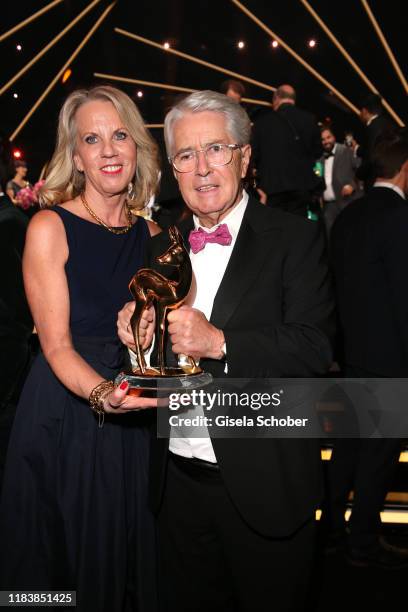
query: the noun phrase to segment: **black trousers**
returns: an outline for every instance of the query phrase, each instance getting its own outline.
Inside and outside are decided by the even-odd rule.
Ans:
[[[334,444],[333,455],[328,468],[328,478],[327,497],[325,508],[329,529],[334,532],[338,532],[345,528],[344,514],[350,489],[354,491],[353,505],[348,527],[350,532],[349,543],[352,548],[369,549],[376,547],[381,530],[381,523],[380,514],[391,478],[396,469],[402,440],[396,439],[379,439],[337,439]]]
[[[381,520],[380,515],[391,479],[397,467],[402,440],[398,438],[374,437],[372,438],[339,438],[334,441],[332,457],[327,468],[327,480],[326,495],[323,507],[323,519],[326,530],[333,532],[339,532],[345,529],[345,522],[344,515],[350,490],[354,490],[352,512],[349,522],[349,547],[364,550],[375,549],[378,545],[378,538],[381,532]],[[351,378],[375,378],[374,375],[359,368],[345,366],[345,375]]]
[[[272,610],[276,612],[301,612],[304,608],[314,556],[315,534],[314,518],[303,526],[291,537],[278,539],[263,536],[256,532],[243,520],[230,499],[220,473],[198,468],[187,469],[170,459],[163,502],[158,519],[161,578],[161,611],[166,612],[257,612]]]

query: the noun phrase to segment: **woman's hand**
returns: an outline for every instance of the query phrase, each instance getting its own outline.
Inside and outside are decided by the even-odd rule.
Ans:
[[[118,314],[117,327],[118,331],[118,335],[122,343],[135,352],[135,344],[133,335],[130,324],[130,320],[135,308],[135,302],[128,302]],[[142,350],[147,350],[151,345],[153,339],[155,327],[155,311],[153,306],[143,312],[139,329],[139,340]]]
[[[104,412],[111,414],[123,414],[134,411],[151,408],[156,408],[158,405],[158,399],[131,395],[128,394],[129,390],[129,382],[124,381],[110,393],[105,396],[103,400],[103,404]]]

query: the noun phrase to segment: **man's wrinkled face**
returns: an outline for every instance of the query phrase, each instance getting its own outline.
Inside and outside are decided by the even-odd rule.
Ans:
[[[228,165],[214,167],[210,166],[203,152],[199,152],[195,167],[191,172],[182,173],[174,171],[184,201],[204,226],[211,227],[221,221],[228,213],[242,199],[242,189],[241,182],[247,172],[250,156],[250,145],[246,145],[234,151],[231,161]],[[225,116],[219,112],[206,111],[195,113],[187,113],[173,125],[173,145],[172,156],[187,150],[200,150],[211,144],[237,144],[227,130]]]

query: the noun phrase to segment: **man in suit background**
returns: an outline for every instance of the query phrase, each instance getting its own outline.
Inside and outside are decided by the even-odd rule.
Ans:
[[[22,257],[28,220],[18,207],[14,206],[8,196],[2,190],[0,184],[0,256],[1,266],[0,289],[0,482],[4,464],[9,435],[13,419],[16,404],[30,359],[30,349],[29,342],[33,328],[33,323],[24,291],[22,271]]]
[[[321,130],[321,137],[324,154],[320,160],[323,164],[324,170],[325,190],[322,196],[324,205],[323,212],[323,216],[328,237],[335,220],[338,215],[349,203],[362,195],[362,191],[356,178],[355,173],[360,164],[361,160],[355,156],[350,148],[337,142],[333,132],[330,128],[326,127]]]
[[[384,109],[380,95],[375,94],[371,94],[360,104],[360,118],[365,126],[365,132],[362,144],[357,146],[354,153],[361,159],[361,164],[356,176],[364,182],[364,187],[366,192],[373,184],[375,179],[375,173],[372,162],[372,157],[377,140],[382,136],[393,131],[397,126],[383,113]]]
[[[221,93],[225,94],[236,102],[240,104],[242,99],[245,95],[245,87],[243,83],[239,81],[233,79],[229,79],[222,82],[220,88]]]
[[[331,234],[331,252],[339,316],[344,337],[344,372],[347,377],[364,378],[389,377],[404,378],[408,376],[408,288],[405,263],[408,259],[408,208],[406,197],[408,190],[408,143],[406,131],[379,137],[371,158],[376,178],[373,188],[363,197],[349,205],[336,220]],[[332,459],[328,468],[329,484],[327,506],[327,516],[332,532],[333,540],[339,539],[345,530],[344,513],[350,487],[354,490],[353,507],[347,535],[347,551],[349,562],[359,566],[373,566],[383,568],[400,568],[408,562],[385,547],[380,537],[381,529],[380,513],[391,477],[397,463],[401,441],[396,437],[388,439],[381,438],[365,439],[339,439],[335,441]]]
[[[179,227],[184,236],[190,236],[194,281],[189,303],[168,314],[170,344],[173,355],[187,354],[200,361],[201,367],[218,379],[225,377],[237,378],[307,377],[324,374],[331,363],[332,301],[324,255],[324,241],[315,223],[263,206],[243,192],[242,183],[250,158],[250,121],[244,109],[221,94],[205,91],[192,94],[177,104],[166,116],[165,133],[168,154],[182,195],[193,216]],[[170,612],[249,612],[264,609],[267,601],[276,612],[302,610],[312,565],[315,536],[314,514],[321,496],[321,469],[318,439],[231,439],[194,436],[194,431],[172,426],[170,440],[155,439],[152,450],[152,505],[158,516],[159,542],[166,610]],[[151,242],[150,265],[168,247],[168,237],[164,232]],[[120,312],[119,329],[122,340],[129,345],[134,341],[126,331],[133,305]],[[238,407],[232,407],[229,414],[236,416]]]
[[[296,106],[296,92],[291,85],[282,85],[273,94],[273,110],[263,113],[255,122],[252,141],[253,155],[253,164],[257,171],[258,190],[261,197],[270,206],[307,217],[307,210],[313,203],[321,182],[314,172],[314,163],[323,155],[319,129],[315,117],[310,113],[301,109]]]

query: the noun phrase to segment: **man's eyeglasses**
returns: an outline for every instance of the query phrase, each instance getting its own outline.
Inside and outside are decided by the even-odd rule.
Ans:
[[[234,144],[227,144],[215,143],[206,146],[202,149],[194,150],[193,149],[180,152],[173,157],[169,157],[169,161],[177,172],[186,173],[195,170],[200,152],[204,153],[207,163],[211,167],[223,166],[229,164],[233,157],[234,150],[241,149],[242,145]]]

